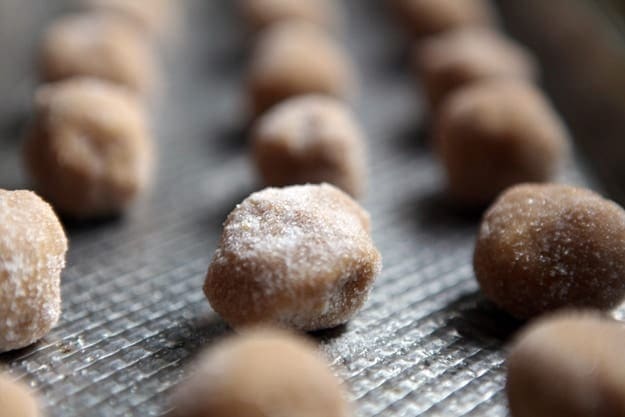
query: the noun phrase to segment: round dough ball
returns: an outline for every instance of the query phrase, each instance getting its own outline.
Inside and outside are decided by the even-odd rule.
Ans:
[[[55,21],[44,33],[40,54],[40,77],[48,83],[78,76],[85,76],[99,78],[123,85],[141,93],[147,93],[154,84],[156,68],[151,49],[145,39],[129,23],[104,14],[92,13],[83,13],[65,16]]]
[[[252,135],[253,155],[255,163],[267,186],[279,186],[327,182],[333,184],[353,196],[357,196],[362,193],[366,179],[365,160],[365,143],[360,129],[352,114],[344,103],[329,97],[310,95],[289,99],[279,104],[266,113],[258,122]]]
[[[498,33],[486,28],[464,28],[443,33],[425,40],[417,45],[414,57],[415,67],[420,78],[431,109],[436,109],[448,94],[461,87],[477,81],[493,78],[520,78],[530,80],[536,78],[538,71],[538,66],[532,54],[522,46]]]
[[[324,94],[344,99],[353,87],[352,66],[348,57],[338,44],[319,28],[312,25],[298,22],[287,22],[277,24],[262,32],[260,39],[254,51],[248,77],[249,99],[253,114],[258,115],[279,102],[293,96],[313,93]]]
[[[107,13],[119,18],[120,17],[126,19],[137,28],[148,34],[161,34],[167,32],[177,18],[176,0],[80,0],[89,10],[99,12]]]
[[[374,280],[381,268],[381,257],[369,235],[369,216],[354,200],[333,186],[323,184],[285,187],[281,189],[269,188],[253,194],[236,207],[226,220],[220,243],[209,268],[204,287],[204,291],[213,309],[234,327],[257,324],[274,324],[309,331],[334,327],[344,323],[364,304]]]
[[[390,0],[399,18],[403,23],[407,30],[417,37],[424,37],[465,26],[495,26],[498,20],[497,15],[490,0]]]
[[[559,117],[538,89],[527,83],[514,80],[492,80],[473,84],[460,90],[443,103],[434,131],[436,151],[444,167],[451,196],[460,203],[478,206],[490,203],[501,191],[514,184],[525,182],[542,182],[550,180],[555,174],[568,153],[569,136]]]
[[[625,416],[625,365],[622,352],[625,345],[625,326],[621,323],[605,318],[590,312],[568,312],[544,319],[530,325],[516,340],[510,352],[507,363],[507,393],[512,417],[560,417]]]
[[[243,17],[252,30],[261,30],[279,22],[295,20],[307,22],[327,27],[331,27],[336,25],[338,11],[335,6],[334,0],[239,0],[239,6]]]
[[[100,80],[90,79],[73,79],[41,87],[36,93],[36,112],[34,121],[25,146],[25,160],[27,167],[39,190],[58,210],[73,217],[86,218],[100,217],[116,214],[123,210],[148,186],[151,176],[153,161],[153,145],[142,106],[134,95],[125,89]]]
[[[68,243],[63,229],[57,217],[49,205],[32,192],[0,190],[0,353],[26,347],[44,337],[58,321],[61,308],[60,275],[65,266],[65,259]],[[0,400],[2,397],[2,389],[0,389]]]
[[[485,214],[477,240],[474,257],[475,273],[483,293],[502,309],[519,318],[528,318],[548,311],[566,307],[584,307],[608,310],[620,304],[625,296],[625,211],[618,205],[588,190],[553,184],[527,184],[514,187],[506,191]]]
[[[173,417],[343,417],[351,415],[342,384],[331,372],[326,362],[316,351],[314,346],[304,339],[281,331],[265,329],[255,329],[222,341],[204,353],[193,368],[195,373],[177,389],[173,397]]]
[[[39,403],[32,392],[25,386],[20,383],[12,381],[8,376],[0,375],[0,417],[38,417],[42,416],[40,409]]]

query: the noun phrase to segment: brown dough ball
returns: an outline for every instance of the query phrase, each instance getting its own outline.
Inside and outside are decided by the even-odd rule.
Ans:
[[[353,200],[332,185],[316,185],[293,186],[280,189],[270,188],[253,194],[236,207],[226,220],[220,243],[208,271],[204,291],[212,307],[233,327],[257,324],[276,324],[307,331],[334,327],[344,323],[364,304],[372,284],[381,269],[381,257],[369,235],[369,215]]]
[[[63,229],[57,217],[49,205],[32,192],[0,190],[0,353],[25,347],[37,341],[46,335],[59,320],[61,306],[60,275],[65,266],[65,259],[68,243]],[[0,387],[0,400],[3,391]]]
[[[531,80],[537,76],[537,64],[531,53],[522,46],[498,33],[485,28],[466,28],[448,32],[429,38],[418,44],[415,50],[415,66],[422,83],[431,109],[436,109],[447,95],[460,87],[474,82],[491,78],[519,78]]]
[[[247,331],[240,336],[231,337],[211,348],[204,354],[193,368],[195,373],[178,388],[173,397],[174,410],[170,417],[346,417],[351,415],[341,383],[331,372],[326,362],[316,351],[314,346],[304,339],[281,331],[263,329]]]
[[[172,25],[177,16],[176,0],[81,0],[91,11],[102,12],[126,19],[136,27],[148,34],[164,34]]]
[[[75,217],[89,218],[116,214],[125,209],[150,182],[153,162],[153,147],[142,106],[134,95],[125,89],[101,80],[89,79],[72,79],[64,82],[41,87],[36,94],[36,115],[25,146],[25,159],[27,167],[41,193],[60,211]]]
[[[344,103],[329,97],[310,95],[289,99],[274,107],[261,118],[254,129],[252,140],[254,161],[267,186],[279,186],[327,182],[333,184],[353,196],[357,196],[362,193],[366,179],[365,160],[365,143],[360,129],[352,114]]]
[[[155,82],[155,63],[149,46],[144,38],[126,22],[103,14],[83,13],[63,17],[54,22],[44,34],[40,55],[40,74],[43,81],[52,82],[79,76],[85,76],[99,78],[126,86],[138,92],[145,93],[149,91]]]
[[[334,0],[239,0],[239,4],[241,12],[249,27],[253,30],[261,30],[279,22],[294,20],[303,21],[327,27],[335,26],[338,12],[335,7]]]
[[[496,25],[498,19],[492,4],[489,0],[391,0],[391,3],[407,30],[417,37],[423,37],[461,27],[474,26]]]
[[[625,344],[625,328],[623,324],[589,312],[569,312],[544,319],[532,324],[518,337],[511,350],[507,363],[507,393],[512,417],[615,417],[625,415],[625,364],[623,358],[623,348]]]
[[[33,393],[25,386],[20,383],[12,381],[8,376],[0,375],[0,417],[38,417],[42,416],[39,404]]]
[[[272,106],[283,100],[294,96],[312,93],[324,94],[341,98],[346,98],[353,86],[351,61],[337,43],[320,29],[309,24],[290,22],[277,24],[262,32],[261,37],[254,51],[248,77],[248,83],[250,104],[255,115],[259,115]]]
[[[625,296],[625,211],[618,205],[588,190],[553,184],[527,184],[514,187],[505,192],[485,214],[477,240],[474,258],[475,273],[481,288],[486,297],[511,314],[520,318],[528,318],[550,310],[566,307],[587,307],[607,310],[619,305]]]
[[[562,122],[540,91],[530,84],[513,80],[492,80],[474,84],[460,90],[443,103],[434,131],[436,150],[445,169],[450,193],[454,199],[467,205],[481,205],[489,203],[502,191],[512,185],[523,182],[541,182],[551,180],[568,153],[568,134]]]

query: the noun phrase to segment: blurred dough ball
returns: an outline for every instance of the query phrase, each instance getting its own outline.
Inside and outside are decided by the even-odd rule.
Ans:
[[[490,0],[389,0],[397,15],[407,30],[417,37],[424,37],[460,27],[473,26],[495,26],[498,20],[497,14]]]
[[[290,22],[277,24],[262,32],[254,51],[248,76],[249,100],[254,114],[258,115],[279,102],[293,96],[312,93],[324,94],[341,98],[345,98],[352,90],[355,83],[351,61],[344,50],[330,37],[319,28],[305,23]]]
[[[152,138],[148,129],[143,108],[135,95],[120,86],[96,79],[79,78],[41,87],[37,92],[35,101],[36,111],[35,118],[25,146],[25,157],[27,168],[41,193],[60,211],[75,217],[86,218],[98,217],[116,214],[124,210],[147,186],[151,178],[154,155]]]
[[[245,330],[240,336],[233,336],[216,344],[203,354],[193,367],[194,374],[177,388],[172,400],[173,410],[171,417],[347,417],[351,415],[344,389],[338,379],[331,371],[328,364],[308,340],[283,331],[264,329]]]
[[[464,28],[443,33],[426,39],[418,43],[415,49],[414,62],[418,75],[421,80],[431,109],[436,109],[448,94],[461,87],[476,81],[492,78],[518,78],[532,80],[538,75],[538,65],[535,59],[529,51],[519,44],[501,34],[487,28]]]
[[[239,7],[242,15],[249,27],[255,30],[259,30],[264,29],[276,23],[291,20],[303,21],[327,27],[331,27],[336,25],[338,18],[338,11],[334,0],[239,0]]]
[[[362,133],[353,115],[345,104],[336,99],[324,96],[311,95],[297,97],[284,101],[267,112],[258,122],[252,136],[253,158],[266,186],[279,186],[328,182],[340,188],[353,196],[361,195],[365,187],[366,177],[365,161],[366,157],[365,144]]]
[[[174,26],[179,17],[178,0],[80,0],[82,4],[86,6],[88,10],[106,13],[129,20],[131,24],[148,34],[163,34],[169,31]]]
[[[471,206],[487,205],[502,191],[515,184],[525,182],[544,182],[552,179],[568,153],[569,136],[562,121],[541,92],[531,84],[522,81],[501,79],[476,83],[457,91],[442,104],[434,132],[434,145],[444,168],[451,196],[459,202]]]
[[[40,76],[43,81],[53,82],[73,77],[84,76],[99,78],[123,85],[140,93],[147,93],[154,87],[156,80],[156,64],[150,47],[145,38],[125,21],[103,14],[91,13],[82,13],[65,16],[52,23],[44,33],[40,54]]]
[[[14,381],[7,376],[0,374],[0,417],[43,417],[38,400],[28,387],[19,382]]]

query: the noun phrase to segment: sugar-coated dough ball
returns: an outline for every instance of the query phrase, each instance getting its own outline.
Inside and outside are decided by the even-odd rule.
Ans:
[[[0,374],[0,417],[41,417],[42,415],[38,401],[30,390],[25,386],[20,383],[15,382],[8,377]]]
[[[31,191],[8,191],[0,189],[0,353],[25,347],[37,341],[46,335],[59,320],[61,306],[60,275],[65,266],[65,258],[68,247],[65,233],[57,217],[49,205]],[[0,388],[0,400],[3,392]]]
[[[381,257],[374,245],[369,233],[369,216],[353,199],[332,185],[316,185],[293,186],[280,189],[270,188],[253,194],[236,207],[226,220],[220,243],[208,271],[204,291],[212,307],[233,327],[257,324],[274,324],[309,331],[334,327],[346,322],[364,303],[374,280],[381,268]]]
[[[83,4],[87,6],[89,10],[106,13],[129,20],[134,25],[148,34],[161,34],[167,31],[173,24],[177,17],[177,10],[176,6],[179,0],[81,0]]]
[[[326,362],[306,339],[281,331],[266,329],[255,329],[219,342],[204,353],[193,367],[193,375],[178,387],[171,401],[174,409],[170,417],[346,417],[351,415],[343,387]]]
[[[500,192],[512,185],[523,182],[546,182],[554,176],[568,152],[568,134],[561,120],[541,92],[535,87],[527,83],[515,80],[491,80],[473,84],[460,90],[443,103],[434,131],[434,145],[445,170],[450,195],[459,202],[468,205],[482,205],[490,203]]]
[[[359,196],[363,191],[366,180],[365,159],[365,144],[362,133],[353,115],[346,105],[337,99],[324,96],[308,95],[289,99],[279,104],[267,112],[258,122],[252,135],[253,157],[256,165],[266,185],[271,186],[279,186],[326,182],[334,185],[353,196]]]
[[[615,417],[625,415],[625,365],[623,354],[625,343],[625,325],[591,312],[567,312],[537,321],[524,330],[512,346],[507,362],[507,393],[512,417]]]
[[[147,93],[155,85],[156,67],[150,47],[144,38],[139,32],[126,22],[104,14],[90,13],[82,13],[62,17],[54,22],[44,33],[40,54],[40,77],[48,83],[78,76],[85,76],[99,78],[123,85],[138,92]]]
[[[492,78],[519,78],[531,80],[536,77],[538,65],[530,52],[516,42],[493,30],[485,28],[465,28],[442,33],[419,42],[415,49],[414,63],[427,97],[431,109],[436,109],[447,95],[460,87],[476,81]]]
[[[150,180],[153,162],[153,146],[143,109],[136,96],[125,89],[110,83],[93,79],[73,79],[41,87],[36,94],[36,112],[34,121],[26,142],[25,151],[26,165],[40,192],[57,210],[75,217],[88,218],[117,214],[133,201],[139,193],[146,188]]]
[[[249,99],[252,112],[258,115],[279,102],[293,96],[313,93],[324,94],[341,98],[348,96],[354,85],[352,64],[345,51],[330,37],[319,28],[309,24],[292,22],[277,24],[262,32],[254,50],[248,76]]]
[[[266,28],[276,23],[286,21],[295,20],[308,22],[327,27],[331,27],[336,24],[338,11],[334,2],[336,0],[239,0],[239,5],[241,13],[250,28],[257,30]]]
[[[419,38],[466,26],[492,26],[497,24],[497,15],[490,0],[390,0],[400,20],[402,20],[407,30]]]
[[[513,187],[502,194],[484,216],[476,243],[474,258],[475,273],[483,293],[504,310],[520,318],[528,318],[548,311],[566,307],[584,307],[608,310],[616,306],[625,298],[625,212],[621,207],[589,190],[554,184],[526,184]]]

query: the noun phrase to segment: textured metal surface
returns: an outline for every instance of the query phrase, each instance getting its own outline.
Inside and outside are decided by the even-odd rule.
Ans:
[[[160,162],[156,189],[122,219],[95,224],[66,224],[72,242],[67,269],[63,277],[63,318],[55,330],[36,346],[0,357],[11,373],[40,390],[51,416],[83,416],[162,415],[167,409],[167,395],[185,375],[184,366],[200,349],[230,331],[210,309],[201,292],[201,283],[225,217],[234,205],[257,187],[247,160],[241,110],[246,41],[229,0],[197,1],[185,2],[190,12],[185,33],[164,47],[167,87],[153,113],[160,149]],[[362,89],[353,105],[368,134],[370,149],[370,181],[368,197],[363,202],[373,217],[373,236],[383,255],[385,267],[365,308],[346,327],[316,334],[337,373],[347,380],[360,416],[506,416],[502,346],[517,324],[479,297],[471,266],[472,245],[479,218],[454,211],[441,196],[442,182],[436,163],[425,144],[421,106],[402,55],[402,39],[392,30],[380,1],[347,1],[345,41],[358,64]],[[0,186],[13,188],[27,186],[20,173],[18,130],[9,116],[3,118],[0,146]],[[23,109],[29,98],[29,83],[16,96],[15,109]],[[575,167],[567,169],[568,181],[585,182]]]

